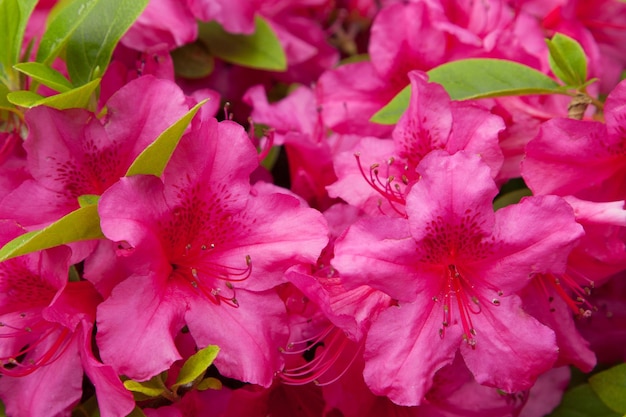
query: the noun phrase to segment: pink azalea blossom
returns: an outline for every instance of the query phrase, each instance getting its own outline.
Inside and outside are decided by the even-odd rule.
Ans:
[[[526,183],[534,194],[544,194],[571,195],[585,200],[605,202],[626,199],[625,187],[626,181],[624,142],[624,129],[626,129],[626,82],[622,82],[610,93],[605,103],[604,114],[606,123],[555,118],[543,124],[538,135],[526,147],[527,156],[522,163],[522,174]],[[557,171],[561,175],[553,175]]]
[[[326,225],[320,214],[301,205],[299,201],[288,195],[262,192],[262,188],[250,188],[249,176],[258,165],[257,155],[243,129],[231,122],[218,123],[212,119],[195,123],[192,131],[183,137],[163,175],[163,181],[155,177],[139,176],[122,179],[102,196],[99,206],[103,231],[108,238],[122,245],[121,253],[126,252],[135,257],[138,267],[130,277],[118,284],[98,310],[98,341],[102,358],[119,372],[139,380],[145,380],[167,368],[181,357],[173,342],[174,335],[186,324],[199,347],[216,343],[222,350],[215,363],[222,374],[239,380],[268,386],[281,363],[277,348],[286,342],[285,312],[283,304],[272,288],[283,281],[283,272],[294,263],[315,261],[326,241]]]
[[[373,214],[380,211],[390,214],[396,212],[402,215],[405,196],[412,183],[417,179],[416,167],[425,155],[436,149],[442,149],[452,154],[462,149],[479,155],[491,169],[491,176],[496,177],[502,164],[502,154],[498,144],[498,134],[504,127],[502,120],[485,109],[472,103],[451,101],[448,95],[440,84],[428,83],[425,73],[415,71],[408,74],[411,81],[411,97],[409,105],[392,132],[393,141],[365,137],[349,151],[335,155],[335,167],[339,180],[328,187],[330,196],[338,197]]]
[[[326,136],[326,130],[320,117],[314,92],[310,89],[302,86],[281,101],[270,104],[261,86],[255,86],[247,91],[244,100],[253,107],[251,117],[254,122],[270,126],[275,145],[284,145],[289,164],[291,190],[306,200],[311,207],[324,210],[337,201],[327,195],[326,187],[337,180],[332,164],[332,156],[342,144],[342,139],[335,136],[331,137]]]
[[[419,405],[432,385],[432,374],[450,362],[459,350],[477,382],[512,392],[530,388],[538,376],[552,367],[557,355],[554,332],[523,312],[517,292],[537,273],[562,272],[568,255],[576,241],[582,234],[582,228],[575,222],[571,207],[556,197],[529,198],[493,213],[492,200],[497,192],[488,167],[477,157],[461,151],[453,155],[434,150],[416,167],[422,178],[411,188],[406,198],[407,219],[376,217],[356,222],[336,243],[334,265],[338,270],[346,288],[366,284],[385,292],[399,301],[397,306],[384,311],[371,327],[366,341],[364,377],[374,393],[387,396],[399,405]]]
[[[49,223],[79,208],[78,197],[87,194],[100,195],[110,186],[123,176],[136,156],[155,140],[158,135],[188,111],[184,95],[174,83],[147,76],[130,83],[118,91],[107,103],[107,112],[105,118],[99,119],[92,113],[82,109],[58,110],[42,106],[33,108],[26,113],[29,135],[24,144],[28,157],[28,168],[33,179],[25,181],[1,201],[0,218],[14,219],[26,226],[37,226]],[[30,204],[23,204],[26,199]]]
[[[95,387],[102,416],[125,416],[134,408],[134,401],[110,366],[100,363],[93,354],[91,340],[96,308],[101,299],[91,284],[85,281],[67,282],[70,252],[68,247],[57,247],[43,252],[26,255],[0,263],[0,284],[2,288],[0,302],[0,353],[2,365],[0,369],[0,396],[6,406],[8,415],[19,417],[34,416],[69,415],[72,408],[81,398],[82,390],[83,372],[86,372]],[[24,231],[7,221],[0,223],[2,244]]]

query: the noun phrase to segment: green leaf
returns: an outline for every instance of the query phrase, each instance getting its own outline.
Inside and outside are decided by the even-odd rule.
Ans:
[[[554,74],[567,85],[572,86],[579,86],[586,82],[587,76],[587,58],[581,45],[575,40],[563,34],[556,33],[551,40],[545,39],[549,50],[549,64]]]
[[[207,99],[199,103],[195,106],[181,118],[159,135],[156,140],[145,149],[133,162],[126,173],[127,176],[142,174],[160,176],[165,168],[183,133],[201,106],[209,100]]]
[[[204,379],[196,386],[197,390],[202,391],[209,389],[218,390],[222,389],[222,384],[220,380],[216,378],[210,377]]]
[[[62,74],[46,65],[35,62],[27,62],[14,65],[14,68],[18,71],[30,77],[41,84],[45,85],[58,92],[65,92],[72,89],[72,85]]]
[[[37,3],[37,0],[0,0],[0,80],[10,88],[18,88],[18,81],[12,69],[13,65],[19,62],[25,28],[28,20]]]
[[[532,195],[532,193],[529,189],[525,188],[524,189],[520,189],[512,191],[496,198],[494,202],[493,201],[493,206],[494,210],[498,210],[509,205],[518,203],[523,197]]]
[[[265,157],[261,162],[261,165],[269,171],[271,171],[274,167],[278,160],[279,154],[280,156],[281,147],[279,146],[273,146]]]
[[[12,103],[18,106],[29,108],[44,105],[58,109],[81,108],[87,107],[89,103],[92,95],[100,83],[100,79],[96,79],[84,85],[59,94],[48,97],[43,97],[35,93],[25,90],[13,92],[7,95],[7,99]]]
[[[132,380],[127,380],[123,382],[124,386],[130,391],[140,393],[150,398],[158,397],[166,390],[162,377],[162,373],[153,377],[147,381],[140,382]]]
[[[148,0],[95,0],[95,3],[67,41],[66,48],[66,61],[71,80],[76,85],[83,85],[102,75],[109,63],[113,50],[120,39],[146,7]]]
[[[410,101],[411,91],[410,85],[402,90],[386,105],[371,117],[370,121],[381,124],[389,125],[397,123],[402,115],[408,107]]]
[[[613,367],[605,371],[595,374],[589,379],[589,383],[594,391],[607,406],[613,410],[621,414],[626,414],[626,364],[622,364]]]
[[[36,61],[45,64],[50,64],[60,53],[76,30],[88,16],[97,3],[97,0],[77,0],[60,2],[52,11],[47,24],[47,28],[41,39],[37,52]]]
[[[8,101],[7,96],[10,92],[9,87],[2,83],[0,83],[0,110],[4,109],[8,110],[10,109],[14,109],[14,108],[13,104]]]
[[[198,40],[197,42],[190,43],[172,51],[171,54],[174,64],[175,73],[179,76],[192,79],[207,77],[214,70],[214,57],[210,53],[204,43]]]
[[[177,388],[183,385],[192,383],[198,378],[202,376],[209,366],[213,363],[219,352],[219,347],[214,345],[209,345],[190,356],[181,369],[175,384],[171,386],[172,391],[176,392]]]
[[[518,95],[545,94],[562,93],[561,87],[554,80],[542,73],[524,65],[510,61],[496,59],[474,58],[446,63],[428,71],[429,81],[441,84],[453,100],[459,100]],[[408,106],[411,92],[408,85],[384,107],[371,118],[372,122],[383,124],[393,124],[397,122]]]
[[[582,384],[567,391],[564,395],[560,404],[548,417],[618,417],[621,415],[615,413],[606,406],[594,392],[589,384]]]
[[[97,204],[100,198],[100,195],[90,194],[85,194],[78,197],[78,200],[80,207],[84,207],[89,205],[93,205]]]
[[[258,15],[255,19],[255,32],[251,35],[232,34],[227,32],[216,22],[200,23],[199,28],[199,37],[206,45],[212,54],[228,62],[247,67],[273,71],[285,71],[287,66],[286,55],[277,36],[266,21]]]
[[[0,262],[22,255],[42,250],[73,242],[104,238],[100,226],[100,219],[98,214],[96,205],[90,205],[78,209],[70,213],[43,229],[26,233],[12,240],[3,246],[0,250]]]

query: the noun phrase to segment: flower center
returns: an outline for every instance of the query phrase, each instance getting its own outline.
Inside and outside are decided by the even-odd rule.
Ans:
[[[389,172],[395,161],[393,157],[389,158],[385,165],[385,170],[384,179],[381,179],[380,164],[377,163],[370,166],[368,175],[365,172],[361,163],[360,154],[356,152],[355,156],[361,174],[365,180],[371,187],[388,201],[392,209],[400,215],[406,218],[406,214],[403,207],[406,205],[405,195],[406,185],[410,184],[406,173],[400,174],[400,182],[396,177]],[[408,171],[408,165],[405,165],[403,171]]]
[[[459,270],[455,264],[449,264],[446,269],[445,274],[445,281],[439,298],[434,296],[433,301],[438,302],[441,296],[443,307],[443,312],[442,327],[439,331],[440,338],[444,338],[446,328],[450,326],[453,321],[452,310],[457,309],[463,332],[463,339],[474,349],[477,343],[476,338],[477,333],[472,320],[472,316],[482,312],[482,305],[490,304],[496,306],[500,306],[500,301],[497,297],[488,302],[475,287]],[[497,291],[498,296],[502,295],[502,291]]]

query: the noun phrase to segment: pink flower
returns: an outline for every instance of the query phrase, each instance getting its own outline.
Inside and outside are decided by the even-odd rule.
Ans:
[[[605,104],[604,113],[606,124],[595,121],[583,121],[568,119],[553,119],[543,124],[538,134],[526,147],[526,157],[522,164],[522,176],[534,194],[544,194],[571,195],[586,200],[604,202],[626,199],[625,185],[626,181],[626,158],[624,130],[626,129],[626,82],[621,82],[609,95]],[[561,175],[553,175],[557,171]]]
[[[497,175],[502,164],[502,154],[498,144],[498,134],[504,127],[502,120],[475,103],[451,101],[442,86],[428,82],[425,73],[414,71],[408,74],[411,81],[411,97],[408,109],[399,120],[392,133],[393,142],[384,139],[364,138],[349,152],[340,153],[335,158],[335,167],[339,180],[328,187],[330,196],[340,197],[346,201],[371,213],[380,211],[403,214],[406,193],[418,176],[416,168],[423,157],[433,150],[440,149],[452,154],[460,150],[478,154],[490,168],[492,178]]]
[[[183,137],[163,175],[163,180],[148,175],[122,179],[102,196],[99,206],[103,233],[110,239],[121,244],[120,254],[134,257],[137,267],[133,274],[114,288],[111,295],[98,309],[98,341],[102,358],[119,372],[139,380],[144,380],[168,368],[180,356],[173,342],[174,335],[186,324],[199,348],[214,343],[222,349],[215,363],[222,374],[239,380],[268,386],[281,364],[278,349],[286,340],[285,315],[284,306],[272,288],[283,281],[283,272],[296,262],[314,262],[327,240],[325,223],[321,215],[288,195],[262,191],[267,187],[251,188],[248,177],[258,165],[257,154],[242,128],[231,122],[217,123],[213,118],[195,124],[192,131]]]
[[[87,194],[101,195],[106,189],[124,175],[136,156],[148,146],[160,133],[185,114],[188,108],[181,90],[174,83],[147,76],[133,81],[118,91],[107,103],[107,114],[101,121],[93,113],[80,109],[74,109],[61,111],[43,106],[31,109],[26,113],[29,135],[24,146],[28,155],[28,167],[33,178],[24,182],[1,201],[0,218],[14,219],[26,226],[35,226],[49,223],[79,208],[78,197]]]
[[[110,366],[100,363],[93,354],[91,341],[96,308],[101,299],[91,284],[85,281],[67,282],[70,252],[68,247],[58,247],[39,253],[35,253],[8,260],[0,264],[0,361],[0,396],[7,408],[7,414],[14,416],[32,416],[69,415],[71,408],[81,399],[83,375],[85,371],[95,387],[102,415],[123,417],[134,408],[134,400]],[[1,222],[0,242],[4,243],[24,231],[9,222]]]
[[[582,233],[581,227],[575,222],[571,208],[557,197],[529,198],[493,213],[492,200],[497,192],[488,167],[477,157],[461,151],[453,155],[434,150],[416,167],[422,178],[411,188],[406,198],[407,219],[378,217],[356,222],[336,244],[334,264],[347,288],[365,284],[383,291],[398,300],[398,306],[389,308],[373,324],[367,337],[365,355],[365,380],[375,394],[386,395],[399,405],[419,405],[430,386],[434,372],[450,363],[459,350],[477,382],[511,392],[528,389],[539,375],[549,369],[556,359],[557,350],[553,331],[523,312],[517,292],[537,273],[563,271],[568,253]]]

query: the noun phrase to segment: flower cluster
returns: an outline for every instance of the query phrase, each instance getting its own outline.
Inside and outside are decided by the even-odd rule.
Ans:
[[[68,23],[73,12],[94,27],[105,1],[26,1],[20,6],[0,1],[0,13],[27,14],[16,33],[22,63],[0,56],[0,398],[8,416],[124,416],[323,417],[416,416],[423,417],[506,416],[542,417],[557,407],[568,384],[572,365],[587,374],[599,363],[608,366],[626,360],[624,331],[626,254],[626,81],[619,82],[626,68],[626,3],[618,0],[351,1],[145,0],[114,43],[103,67],[78,58],[106,55],[106,47],[89,44],[89,24]],[[108,23],[113,34],[119,25],[126,6]]]

